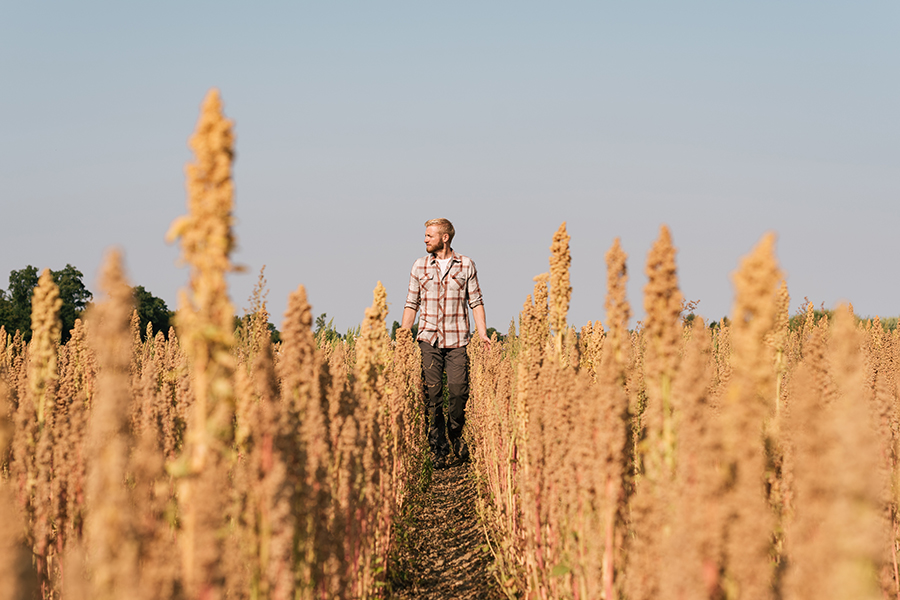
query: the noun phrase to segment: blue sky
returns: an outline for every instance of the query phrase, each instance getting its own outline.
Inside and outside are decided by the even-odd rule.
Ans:
[[[106,248],[124,249],[130,278],[174,306],[188,275],[164,237],[171,220],[185,212],[184,165],[190,158],[187,142],[208,88],[218,87],[236,131],[237,260],[248,272],[231,278],[233,302],[245,308],[259,269],[265,264],[273,320],[279,327],[289,292],[304,283],[316,314],[327,312],[340,330],[358,324],[378,279],[387,287],[391,321],[401,316],[410,265],[423,252],[423,222],[444,215],[457,226],[454,248],[477,261],[490,326],[505,331],[547,263],[552,234],[564,220],[572,237],[572,324],[604,318],[605,252],[618,236],[630,258],[630,300],[640,320],[645,257],[663,222],[673,230],[683,293],[711,320],[732,310],[731,272],[766,231],[778,233],[777,251],[796,309],[805,297],[829,307],[849,299],[860,315],[900,315],[898,204],[900,197],[900,6],[895,2],[616,3],[586,2],[173,3],[7,3],[0,12],[0,190],[5,218],[0,253],[0,289],[13,268],[77,266],[92,290]]]

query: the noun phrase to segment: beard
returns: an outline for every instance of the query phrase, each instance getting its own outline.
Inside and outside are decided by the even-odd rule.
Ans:
[[[442,240],[430,245],[426,245],[426,251],[429,253],[435,253],[444,249],[444,245]]]

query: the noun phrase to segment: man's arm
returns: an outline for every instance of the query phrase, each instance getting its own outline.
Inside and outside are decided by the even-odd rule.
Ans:
[[[476,328],[479,335],[482,340],[489,344],[491,343],[490,339],[487,335],[486,318],[485,310],[483,304],[479,304],[472,309]]]
[[[405,306],[402,318],[401,328],[407,329],[411,329],[414,324],[417,311]]]
[[[416,266],[418,262],[413,265],[411,270],[408,288],[408,293],[401,322],[401,328],[407,329],[411,330],[414,324],[420,301],[420,289],[419,282],[416,276]]]

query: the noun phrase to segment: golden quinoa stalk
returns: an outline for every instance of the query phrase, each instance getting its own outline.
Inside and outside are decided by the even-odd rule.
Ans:
[[[647,316],[642,334],[645,351],[644,369],[647,392],[646,406],[641,416],[643,434],[638,446],[642,467],[642,477],[636,481],[636,490],[632,506],[633,544],[629,552],[629,597],[633,600],[658,598],[661,569],[654,568],[663,561],[662,551],[670,528],[671,488],[675,465],[675,448],[672,385],[677,369],[683,333],[681,324],[682,296],[678,286],[675,253],[668,228],[662,225],[659,237],[648,254],[646,272],[649,279],[644,291],[644,305]]]
[[[20,389],[20,422],[25,433],[25,444],[17,445],[16,454],[21,461],[19,475],[24,481],[23,502],[31,522],[30,534],[41,587],[46,590],[49,586],[53,568],[54,512],[54,468],[53,453],[55,440],[54,419],[58,382],[58,353],[61,328],[59,314],[62,303],[58,288],[52,279],[49,269],[44,269],[32,296],[32,339],[27,348],[27,389]]]
[[[571,263],[571,255],[569,249],[570,236],[566,233],[566,224],[564,221],[554,235],[550,250],[550,287],[549,310],[550,328],[555,337],[557,356],[562,360],[562,339],[567,329],[566,320],[572,289],[570,285],[569,270]]]
[[[572,347],[565,322],[571,288],[568,284],[568,237],[563,224],[555,236],[552,248],[549,303],[547,292],[547,274],[536,278],[535,303],[526,302],[522,317],[525,369],[520,361],[518,389],[521,433],[518,446],[521,468],[518,472],[518,486],[520,491],[527,592],[559,597],[563,590],[577,586],[580,573],[572,573],[572,556],[579,551],[572,542],[577,538],[571,530],[574,513],[584,504],[577,491],[567,484],[576,478],[576,454],[571,444],[560,444],[557,440],[570,439],[574,432],[576,413],[581,411],[582,394],[574,392],[575,379],[568,366],[577,366],[577,352]],[[551,332],[548,328],[548,316],[553,335],[553,345],[546,346]]]
[[[676,477],[673,488],[671,530],[663,547],[665,559],[661,563],[661,598],[722,599],[722,540],[720,536],[723,525],[722,497],[723,485],[719,470],[719,459],[723,451],[722,422],[711,402],[710,385],[712,366],[710,359],[711,337],[700,318],[694,320],[683,361],[673,385],[674,406],[677,416]]]
[[[712,358],[715,369],[712,387],[712,399],[715,406],[719,406],[724,395],[729,386],[733,372],[733,367],[731,359],[732,351],[732,328],[730,324],[726,324],[724,318],[722,323],[712,329]]]
[[[617,237],[605,257],[607,266],[607,293],[605,301],[606,319],[609,329],[604,339],[597,380],[600,389],[599,408],[601,416],[597,440],[600,451],[599,460],[602,470],[599,474],[603,526],[602,588],[606,598],[615,598],[622,593],[625,573],[625,550],[628,509],[634,471],[634,434],[628,396],[625,387],[627,364],[630,360],[630,343],[628,339],[628,324],[630,309],[626,293],[627,274],[626,257]]]
[[[884,330],[877,316],[870,330],[865,332],[862,347],[865,360],[865,383],[866,395],[870,401],[874,417],[879,459],[876,475],[886,484],[881,487],[882,496],[880,503],[883,507],[884,528],[891,534],[888,542],[890,561],[884,564],[882,578],[889,593],[897,595],[899,573],[897,541],[898,529],[896,469],[898,464],[898,423],[900,419],[897,402],[898,398],[896,356],[896,331],[893,335]],[[837,322],[833,329],[837,330]]]
[[[62,301],[59,296],[59,289],[53,281],[49,269],[44,269],[33,292],[32,305],[32,339],[29,345],[30,366],[29,371],[29,384],[37,410],[38,422],[42,425],[49,409],[48,405],[56,399],[50,398],[58,378],[57,365],[57,349],[60,341],[61,327],[59,312],[62,306]]]
[[[73,386],[72,370],[69,366],[74,352],[72,343],[59,348],[58,368],[60,376],[53,422],[54,436],[57,441],[53,448],[54,476],[51,483],[52,520],[55,524],[57,553],[62,553],[68,531],[70,500],[75,482],[70,480],[70,476],[77,472],[78,457],[76,453],[79,446],[80,431],[78,431],[78,418],[74,414],[79,408],[78,392]]]
[[[364,528],[371,531],[367,548],[363,549],[363,564],[367,566],[362,572],[360,591],[374,589],[375,580],[369,578],[369,572],[384,566],[393,542],[391,535],[391,517],[393,513],[392,496],[388,488],[390,482],[387,476],[392,459],[383,444],[388,429],[384,407],[385,389],[385,368],[387,364],[389,339],[385,325],[387,313],[386,291],[379,280],[373,293],[373,305],[365,310],[365,316],[360,328],[360,335],[356,342],[355,392],[360,402],[359,422],[363,427],[366,445],[363,460],[364,482],[362,492],[367,504],[368,515],[364,516]]]
[[[182,519],[181,541],[186,592],[191,596],[221,597],[224,578],[221,561],[225,546],[221,530],[224,526],[225,499],[219,491],[226,487],[234,434],[232,422],[235,408],[233,345],[233,307],[228,297],[226,273],[236,270],[229,257],[236,243],[233,234],[233,187],[231,172],[234,149],[232,122],[224,117],[218,91],[213,89],[205,97],[196,130],[189,143],[196,159],[186,166],[189,214],[174,220],[167,238],[180,240],[183,260],[190,266],[190,293],[182,290],[177,320],[180,336],[191,365],[193,400],[181,463],[173,470],[179,478],[179,502]]]
[[[390,413],[389,417],[391,453],[394,458],[392,475],[394,500],[397,512],[401,512],[407,495],[416,488],[428,447],[426,435],[423,393],[421,374],[421,357],[419,349],[408,329],[398,329],[388,372],[387,392],[389,396]]]
[[[678,286],[674,248],[668,228],[664,224],[660,229],[660,235],[648,254],[646,273],[649,279],[644,291],[644,301],[646,316],[644,327],[644,338],[646,346],[645,369],[645,378],[649,400],[644,415],[647,431],[647,457],[645,474],[661,477],[664,470],[671,474],[674,468],[674,441],[672,406],[672,384],[677,371],[683,333],[680,317],[683,297]]]
[[[298,563],[296,569],[299,585],[309,594],[342,594],[341,579],[334,564],[337,553],[334,540],[329,534],[329,511],[332,489],[329,483],[329,469],[332,459],[332,451],[327,412],[320,378],[324,368],[317,354],[312,328],[312,310],[307,300],[305,288],[301,285],[290,294],[282,328],[281,356],[276,367],[281,386],[281,428],[285,435],[280,448],[288,468],[288,480],[294,488],[291,508],[296,530],[294,543]]]
[[[786,373],[788,369],[787,356],[786,356],[789,337],[789,321],[790,297],[786,282],[782,280],[777,297],[776,321],[772,332],[768,337],[767,341],[773,351],[776,376],[775,413],[777,426],[784,400],[784,386]]]
[[[132,293],[124,278],[120,255],[115,251],[108,256],[100,284],[110,298],[96,307],[92,316],[92,340],[100,369],[97,382],[98,390],[88,430],[87,493],[86,531],[89,569],[92,579],[92,597],[109,598],[135,597],[138,590],[139,539],[135,530],[136,521],[127,487],[123,484],[128,473],[128,458],[132,443],[129,421],[132,396],[130,371],[132,342],[127,322],[132,311]]]
[[[284,451],[292,445],[288,438],[291,432],[281,427],[283,406],[278,397],[278,383],[273,366],[271,343],[266,337],[258,340],[249,376],[244,368],[237,371],[237,387],[242,411],[238,413],[238,427],[243,431],[242,454],[234,469],[233,518],[236,539],[226,558],[230,565],[228,571],[230,594],[247,594],[260,600],[295,598],[294,565],[295,515],[292,504],[296,483],[292,478]]]
[[[35,452],[39,431],[36,408],[28,383],[28,356],[21,332],[17,330],[9,347],[9,365],[7,378],[10,402],[14,408],[14,420],[15,424],[9,466],[10,474],[17,482],[20,503],[30,512],[30,497],[32,490],[35,467]]]
[[[548,310],[547,273],[535,277],[534,301],[528,296],[520,314],[520,348],[517,368],[515,389],[516,397],[515,410],[517,427],[514,435],[517,458],[517,475],[520,480],[520,495],[528,504],[528,495],[534,492],[534,488],[523,482],[533,480],[535,470],[540,465],[540,455],[536,453],[541,440],[535,436],[541,430],[541,416],[538,403],[540,397],[541,383],[539,379],[540,368],[543,363],[548,336],[547,321]],[[537,557],[537,565],[541,564],[542,557]],[[526,555],[527,560],[535,557]],[[533,526],[532,531],[540,530]]]
[[[8,349],[12,337],[8,334],[4,325],[0,325],[0,369],[8,367],[9,361]]]
[[[0,370],[0,469],[6,466],[9,451],[12,444],[15,429],[10,404],[8,400],[8,384],[6,383],[4,370]],[[0,474],[5,475],[4,471],[0,470]]]
[[[626,286],[628,278],[626,265],[627,255],[621,247],[619,238],[616,238],[610,250],[606,253],[607,273],[607,294],[605,302],[606,318],[609,329],[605,343],[615,362],[621,369],[620,377],[623,384],[625,367],[629,361],[628,322],[631,316],[630,307],[626,298]]]
[[[795,402],[791,410],[798,462],[805,465],[795,473],[796,519],[789,534],[791,561],[785,583],[785,598],[844,598],[873,599],[883,597],[879,579],[881,568],[887,561],[887,534],[883,512],[883,495],[889,481],[878,475],[879,439],[872,435],[875,424],[864,386],[865,372],[860,354],[861,336],[855,329],[852,316],[842,307],[837,310],[837,317],[828,351],[830,370],[838,391],[831,404],[823,404],[821,384],[812,373],[813,360],[805,359],[795,381]],[[813,332],[813,337],[821,336],[821,332]]]
[[[142,348],[140,326],[140,318],[137,309],[134,309],[131,315],[130,322],[130,331],[132,339],[132,359],[131,364],[132,386],[136,390],[139,386],[139,382],[141,377],[142,357]]]
[[[170,327],[168,334],[168,339],[165,343],[165,354],[163,372],[161,383],[166,409],[165,418],[162,425],[163,444],[166,450],[166,460],[174,460],[182,448],[184,428],[186,423],[186,407],[190,399],[189,387],[190,381],[184,352],[176,335],[174,328]]]
[[[786,562],[784,543],[785,520],[790,517],[790,504],[792,495],[786,484],[785,469],[791,467],[787,462],[787,452],[781,430],[784,408],[787,398],[785,383],[789,378],[788,370],[789,314],[790,298],[786,283],[783,279],[776,294],[776,307],[775,320],[772,331],[766,336],[765,341],[770,353],[775,381],[775,387],[773,391],[773,409],[771,418],[767,420],[765,436],[768,444],[766,473],[769,502],[773,508],[776,521],[774,537],[774,548],[775,562],[780,565]]]
[[[764,342],[775,326],[778,306],[776,294],[782,277],[774,255],[774,235],[768,234],[743,261],[734,276],[736,296],[733,312],[733,375],[722,406],[727,434],[726,450],[723,457],[727,476],[725,551],[727,563],[725,590],[730,597],[761,599],[773,597],[773,568],[770,559],[774,522],[772,511],[767,500],[765,481],[767,462],[765,432],[765,424],[774,412],[775,382],[770,352]]]
[[[589,321],[582,329],[580,338],[581,346],[581,361],[580,368],[585,369],[591,376],[596,381],[601,361],[604,345],[605,332],[601,321],[598,320],[593,322]]]
[[[356,364],[362,393],[374,397],[380,394],[383,381],[382,371],[386,361],[387,348],[384,323],[387,313],[386,291],[379,280],[373,293],[373,305],[365,310],[365,317],[360,328],[360,336],[356,345],[357,359]]]
[[[31,563],[31,552],[26,544],[24,519],[15,500],[14,483],[0,476],[0,513],[3,517],[0,521],[0,600],[17,600],[21,598],[35,598],[38,592],[37,578]],[[8,389],[2,367],[0,369],[0,458],[6,457],[11,443],[13,426],[8,403]]]
[[[548,283],[550,274],[544,273],[535,277],[533,313],[532,314],[536,324],[534,332],[536,334],[535,341],[540,347],[542,352],[546,343],[549,332],[549,290]]]

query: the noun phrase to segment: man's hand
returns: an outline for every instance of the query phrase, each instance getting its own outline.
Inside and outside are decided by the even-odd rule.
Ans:
[[[488,349],[492,349],[492,340],[488,337],[485,335],[479,335],[482,340],[486,345]]]

